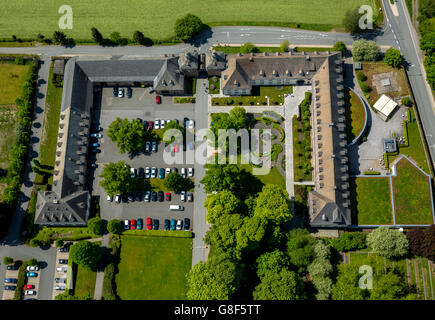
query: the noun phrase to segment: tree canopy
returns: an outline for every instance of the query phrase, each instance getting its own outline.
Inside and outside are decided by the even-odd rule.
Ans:
[[[288,236],[287,249],[287,254],[290,258],[290,262],[295,266],[301,271],[305,270],[308,265],[312,262],[314,255],[314,250],[313,246],[315,242],[315,238],[305,229],[294,229],[289,232]]]
[[[108,222],[107,228],[110,233],[117,234],[121,234],[123,230],[123,225],[121,221],[117,219],[113,219]]]
[[[359,19],[363,15],[359,13],[359,9],[357,6],[356,8],[346,11],[345,15],[343,19],[342,23],[346,31],[352,34],[354,33],[358,33],[362,31],[359,26]]]
[[[358,285],[361,274],[359,274],[359,267],[355,265],[351,264],[338,265],[339,274],[333,287],[332,292],[332,300],[363,300],[366,295],[367,297],[367,290],[361,290]]]
[[[166,124],[164,129],[163,130],[163,141],[169,144],[173,142],[178,143],[182,143],[185,131],[183,126],[174,121],[170,121],[170,122]],[[170,138],[169,135],[174,135]],[[165,135],[165,134],[166,132],[169,132]]]
[[[240,48],[240,52],[243,53],[255,53],[259,51],[257,47],[250,42],[245,42]]]
[[[263,187],[256,200],[256,203],[254,211],[254,215],[267,219],[276,224],[281,224],[282,222],[289,221],[292,217],[290,207],[290,203],[288,193],[283,189],[277,185],[268,184]]]
[[[171,172],[166,176],[164,180],[164,184],[167,189],[176,193],[181,193],[179,192],[189,190],[194,187],[194,183],[190,179],[186,178],[184,178],[177,172]]]
[[[203,25],[203,24],[200,18],[196,16],[191,14],[188,14],[183,17],[176,20],[174,30],[175,28],[175,34],[178,39],[183,40],[188,40],[192,38],[194,36],[202,29]]]
[[[392,47],[391,47],[386,51],[385,56],[385,62],[389,65],[393,67],[397,68],[401,66],[403,62],[403,56],[400,51]]]
[[[240,201],[231,191],[227,190],[223,190],[215,194],[211,194],[207,196],[204,206],[207,210],[207,214],[206,218],[208,223],[216,223],[216,220],[221,216],[237,212],[241,205]]]
[[[409,245],[406,237],[401,231],[393,229],[386,227],[379,227],[371,232],[367,237],[367,244],[372,248],[374,252],[384,257],[389,258],[398,258],[402,257],[407,254]]]
[[[134,190],[136,186],[136,182],[134,178],[131,177],[130,166],[123,161],[118,162],[105,164],[101,175],[99,176],[103,178],[100,182],[100,184],[104,189],[108,195],[112,196],[116,194],[120,194],[130,192]]]
[[[216,165],[212,164],[207,166],[207,170],[204,177],[200,182],[200,183],[204,184],[204,189],[206,193],[211,193],[214,191],[219,191],[228,190],[237,193],[243,190],[243,178],[244,172],[238,165],[233,164]]]
[[[336,238],[331,241],[331,246],[337,250],[338,252],[342,252],[359,249],[362,249],[366,247],[366,235],[362,233],[358,232],[343,232],[340,236],[339,238]]]
[[[283,52],[288,52],[289,50],[290,42],[287,40],[285,40],[281,42],[280,47],[280,51]]]
[[[283,252],[276,248],[274,251],[267,252],[259,256],[256,261],[257,263],[257,274],[259,278],[263,277],[268,273],[279,273],[283,269],[288,268],[289,264],[288,258]]]
[[[95,235],[103,235],[105,230],[104,222],[102,221],[100,217],[94,217],[88,220],[88,228],[89,232]]]
[[[368,41],[364,39],[362,39],[355,41],[352,45],[352,54],[355,60],[358,61],[375,61],[377,60],[379,56],[380,50],[379,46],[373,41]]]
[[[432,225],[428,228],[424,229],[418,228],[407,231],[406,236],[408,240],[411,253],[415,255],[425,257],[430,260],[435,261],[435,225]]]
[[[99,244],[97,243],[82,240],[78,242],[71,246],[69,256],[72,261],[77,264],[89,270],[96,270],[97,265],[101,257],[101,249]]]
[[[343,57],[344,55],[345,54],[347,50],[346,46],[343,42],[339,41],[334,44],[333,51],[340,51],[342,54]]]
[[[299,277],[295,272],[283,269],[279,272],[268,272],[261,280],[260,284],[254,289],[253,296],[254,300],[301,300],[306,298],[304,290],[304,285],[302,281]]]
[[[117,146],[121,153],[137,151],[141,149],[144,146],[146,134],[141,123],[138,119],[133,119],[131,122],[127,119],[122,119],[118,117],[118,118],[109,125],[108,131],[108,135],[111,139]]]

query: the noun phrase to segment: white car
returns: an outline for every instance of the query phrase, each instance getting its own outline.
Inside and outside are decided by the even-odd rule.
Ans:
[[[154,122],[154,129],[160,129],[160,120],[158,119],[157,118]]]
[[[92,133],[91,136],[93,138],[102,138],[102,134],[100,133]]]
[[[27,295],[36,295],[36,291],[32,290],[25,290],[24,294]]]
[[[157,176],[157,169],[156,167],[152,167],[151,170],[151,178],[156,178]]]
[[[186,201],[186,192],[185,191],[181,191],[181,201],[184,202]]]
[[[118,97],[122,98],[123,96],[124,98],[124,89],[123,88],[119,88],[118,93]]]
[[[160,127],[161,129],[165,128],[165,125],[166,121],[164,120],[160,120]]]
[[[166,168],[165,172],[166,176],[171,172],[171,169],[170,168]]]
[[[65,286],[57,285],[56,285],[55,289],[58,290],[65,290]]]
[[[182,223],[183,223],[181,219],[179,219],[178,221],[177,219],[176,230],[182,230]]]
[[[120,195],[121,194],[116,194],[115,197],[115,202],[120,203],[120,199],[121,201],[120,197],[121,198]]]
[[[107,195],[107,201],[112,202],[113,201],[113,197],[109,195]]]
[[[124,222],[124,230],[129,230],[130,228],[129,220],[127,219],[125,219]]]
[[[135,168],[131,168],[131,178],[135,178],[136,174],[136,172]]]
[[[184,168],[181,168],[181,176],[184,178],[186,178],[186,168],[182,167]]]
[[[194,172],[193,168],[188,168],[188,175],[189,177],[193,177],[194,176]]]
[[[150,178],[150,167],[146,167],[145,170],[145,178],[148,179]]]
[[[191,118],[188,122],[188,128],[190,129],[194,129],[194,120],[192,119]]]
[[[39,271],[39,267],[37,266],[27,266],[27,271]]]
[[[148,190],[145,192],[144,201],[146,202],[150,202],[151,193],[152,192]]]
[[[67,267],[57,267],[56,270],[58,272],[65,272],[63,273],[67,272]]]

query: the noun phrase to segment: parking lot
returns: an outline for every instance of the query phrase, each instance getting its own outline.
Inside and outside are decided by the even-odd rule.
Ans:
[[[155,94],[150,94],[146,88],[133,88],[132,98],[119,98],[113,96],[113,88],[104,88],[101,94],[97,94],[94,102],[95,108],[93,121],[95,125],[100,125],[103,129],[102,133],[103,137],[99,140],[101,152],[95,155],[98,167],[93,169],[92,194],[100,197],[100,214],[103,219],[134,219],[141,218],[145,220],[148,217],[159,220],[159,229],[163,229],[164,219],[179,219],[190,218],[192,222],[194,202],[182,202],[179,194],[171,193],[171,201],[155,202],[138,201],[123,203],[119,203],[107,201],[105,192],[99,185],[101,178],[99,177],[103,169],[103,165],[110,162],[124,161],[137,170],[141,168],[151,167],[162,168],[177,168],[180,174],[182,168],[193,168],[193,165],[166,164],[163,159],[164,143],[159,143],[157,151],[146,154],[142,152],[132,157],[128,153],[120,154],[118,148],[107,135],[107,127],[118,117],[132,119],[139,118],[145,121],[153,121],[157,119],[171,120],[177,119],[182,126],[184,117],[194,119],[194,104],[172,104],[173,97],[161,96],[161,104],[156,104]],[[184,211],[169,211],[169,205],[179,205],[184,206]]]
[[[65,281],[67,277],[67,270],[72,268],[70,268],[67,264],[59,264],[59,259],[68,260],[69,258],[69,251],[67,252],[60,252],[57,249],[57,253],[55,263],[55,269],[53,285],[52,294],[52,299],[55,300],[56,295],[62,294],[65,292],[65,288],[71,288],[72,290],[72,284],[70,283],[66,286]],[[63,290],[59,290],[55,288],[58,287],[63,288]],[[62,279],[58,282],[55,282],[57,278]],[[66,245],[68,246],[64,246],[69,248],[70,245]],[[69,243],[72,244],[73,242]],[[62,269],[62,271],[59,270]]]
[[[28,286],[24,291],[24,293],[28,291],[35,294],[25,294],[24,295],[24,299],[38,299],[40,276],[41,269],[38,266],[38,270],[28,270],[25,272],[32,272],[36,274],[36,276],[30,277],[26,277],[28,281],[25,281],[25,285]],[[5,279],[18,279],[19,269],[15,270],[5,270]],[[3,290],[3,295],[2,300],[13,300],[16,289],[14,290]],[[6,283],[5,281],[4,286],[17,286],[17,283]]]

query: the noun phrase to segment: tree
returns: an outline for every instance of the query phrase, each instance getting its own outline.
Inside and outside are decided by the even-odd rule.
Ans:
[[[101,249],[99,244],[97,243],[81,240],[71,246],[69,256],[72,261],[86,269],[90,270],[95,271],[98,263],[101,257]]]
[[[402,102],[403,105],[408,106],[408,107],[412,105],[412,103],[409,97],[404,97],[401,102]]]
[[[191,39],[194,36],[202,29],[203,25],[203,24],[200,18],[196,16],[191,14],[188,14],[183,17],[176,20],[174,30],[175,28],[175,34],[178,39],[185,40]]]
[[[283,189],[277,185],[272,184],[268,184],[263,187],[261,192],[258,196],[256,200],[256,205],[254,211],[254,215],[265,218],[276,224],[280,224],[283,222],[289,221],[292,217],[290,207],[290,203],[288,193]]]
[[[27,264],[30,266],[36,266],[38,265],[38,261],[34,258],[32,258],[28,260]]]
[[[362,31],[359,26],[359,21],[362,14],[359,13],[359,9],[357,6],[356,8],[346,11],[345,15],[342,22],[345,30],[350,33],[352,34],[354,33],[358,33]]]
[[[184,190],[188,190],[192,188],[194,185],[191,179],[184,178],[177,172],[172,172],[168,174],[164,180],[164,185],[168,190],[173,191],[176,193],[179,193]]]
[[[5,265],[12,264],[14,262],[13,258],[6,256],[5,258],[4,256],[3,263]]]
[[[364,291],[359,288],[359,280],[361,276],[359,273],[359,265],[351,264],[338,265],[339,273],[336,282],[332,290],[332,296],[331,296],[333,300],[364,300],[364,297],[367,296],[367,290]]]
[[[431,225],[429,228],[425,229],[424,234],[425,232],[425,238],[423,244],[423,256],[432,261],[435,261],[435,225]]]
[[[243,53],[255,53],[259,51],[257,47],[255,46],[250,42],[245,42],[240,48],[240,52]]]
[[[257,274],[260,279],[268,273],[279,273],[280,270],[288,268],[289,264],[288,259],[283,252],[276,248],[274,251],[264,253],[258,257],[256,261],[257,263]]]
[[[266,234],[268,224],[267,220],[261,217],[255,216],[250,217],[245,217],[242,227],[238,230],[236,232],[237,247],[239,250],[243,250],[247,252],[251,252],[257,250]]]
[[[93,27],[91,29],[92,38],[95,39],[93,40],[99,44],[101,44],[103,40],[103,36],[102,35],[98,30],[97,28]]]
[[[61,239],[57,239],[55,242],[55,246],[58,248],[63,247],[64,245],[64,241]]]
[[[114,43],[118,45],[120,44],[122,38],[119,32],[112,32],[110,35],[110,40]]]
[[[55,31],[53,35],[53,40],[55,44],[59,44],[64,45],[66,42],[66,36],[63,32],[59,31]]]
[[[397,68],[401,66],[403,62],[403,56],[400,51],[392,47],[391,47],[386,51],[385,56],[385,62],[389,65],[395,68]]]
[[[299,268],[299,271],[304,271],[313,259],[314,255],[314,250],[313,246],[315,242],[315,238],[305,229],[294,229],[289,232],[288,236],[287,249],[287,254],[290,258],[290,262],[294,265]]]
[[[108,195],[113,196],[116,194],[120,194],[130,192],[134,190],[136,186],[136,182],[134,178],[131,177],[130,166],[123,161],[120,161],[116,163],[109,163],[104,165],[103,171],[100,177],[104,178],[100,182],[100,184],[105,190]]]
[[[409,244],[410,252],[415,255],[425,257],[430,260],[435,261],[435,225],[431,225],[429,228],[425,229],[418,228],[409,230],[406,234]]]
[[[226,164],[224,165],[211,165],[207,166],[207,170],[205,176],[200,182],[200,183],[204,184],[204,190],[208,193],[212,193],[213,191],[217,191],[228,190],[234,192],[240,191],[243,187],[242,186],[242,169],[238,166],[234,164]]]
[[[343,54],[341,55],[344,56],[347,50],[346,46],[343,42],[339,41],[334,44],[333,51],[339,51]]]
[[[390,300],[401,299],[407,296],[409,290],[407,280],[395,273],[391,271],[390,272],[375,274],[373,282],[373,288],[370,292],[370,300]]]
[[[261,279],[261,283],[256,287],[253,293],[253,300],[298,300],[307,299],[304,290],[304,286],[302,281],[295,272],[283,269],[279,272],[269,272]]]
[[[241,107],[235,107],[231,109],[230,114],[231,127],[235,129],[236,130],[242,129],[242,128],[246,127],[247,122],[248,118],[245,108]]]
[[[187,275],[187,298],[191,300],[229,300],[238,288],[240,284],[242,273],[241,267],[224,256],[211,258],[206,262],[201,261],[192,268]]]
[[[100,217],[95,217],[88,220],[88,228],[89,232],[95,235],[103,235],[105,230],[104,225],[104,223]]]
[[[135,31],[133,34],[133,41],[136,43],[143,45],[145,41],[145,38],[143,33],[139,31]]]
[[[183,142],[183,138],[185,133],[184,127],[174,121],[170,121],[167,125],[166,123],[164,130],[163,128],[163,141],[168,144],[173,142],[178,143],[178,144]],[[164,133],[168,132],[166,135]],[[170,130],[169,132],[167,131]]]
[[[290,42],[287,40],[285,40],[281,42],[280,47],[280,51],[283,52],[288,52],[289,50]]]
[[[128,152],[132,152],[140,150],[144,146],[145,136],[145,132],[141,123],[138,119],[133,119],[131,122],[127,119],[122,119],[118,117],[118,118],[109,125],[108,131],[108,135],[111,139],[116,144],[119,149],[120,153]]]
[[[377,60],[379,56],[380,50],[379,46],[373,41],[368,41],[364,39],[360,39],[360,40],[355,41],[352,46],[352,52],[353,56],[356,61],[375,61]]]
[[[121,221],[117,219],[113,219],[108,222],[107,229],[110,233],[114,234],[118,234],[118,235],[122,233],[123,229],[123,225]]]
[[[398,258],[402,257],[407,254],[408,250],[408,241],[406,237],[403,233],[398,230],[391,229],[387,227],[379,227],[371,232],[367,237],[367,244],[372,248],[374,252],[384,257],[389,258]]]
[[[332,240],[331,242],[331,246],[337,250],[338,252],[342,252],[359,249],[362,249],[366,247],[366,235],[362,233],[358,232],[343,232],[340,236],[340,237]]]
[[[204,239],[205,243],[213,246],[217,250],[221,252],[225,252],[229,253],[232,258],[238,261],[241,257],[241,252],[237,247],[236,232],[242,227],[243,223],[243,217],[239,214],[232,214],[230,215],[224,215],[220,216],[207,232]]]
[[[435,51],[435,31],[433,31],[431,32],[425,33],[422,37],[420,41],[420,46],[421,50],[425,51],[427,55],[432,55]]]
[[[211,194],[207,196],[204,206],[207,210],[207,214],[206,219],[208,223],[214,224],[219,217],[237,212],[241,205],[240,201],[232,192],[227,190],[223,190],[215,194]]]

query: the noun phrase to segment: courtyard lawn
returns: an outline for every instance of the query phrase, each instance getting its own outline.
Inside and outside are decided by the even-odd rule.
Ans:
[[[29,65],[17,65],[13,63],[5,62],[0,62],[0,105],[8,105],[15,104],[15,100],[21,96],[23,82],[27,73],[29,69]]]
[[[357,178],[351,180],[350,186],[353,223],[360,225],[385,225],[393,223],[389,181],[389,178]]]
[[[363,105],[357,95],[352,91],[347,88],[346,87],[344,91],[345,97],[345,107],[346,125],[346,129],[347,139],[349,143],[353,141],[361,132],[364,126],[365,116],[365,110]]]
[[[130,236],[122,235],[121,242],[120,262],[118,266],[119,271],[116,275],[115,279],[117,287],[117,293],[122,300],[179,300],[186,299],[186,282],[185,278],[191,267],[192,263],[192,239],[188,238],[155,237],[137,236]]]
[[[397,176],[393,177],[393,187],[396,222],[398,224],[433,224],[432,209],[432,205],[430,197],[430,186],[428,177],[405,158],[403,158],[396,164]]]
[[[272,5],[269,1],[257,0],[225,0],[206,5],[201,0],[159,1],[152,1],[130,0],[127,6],[120,6],[115,0],[96,0],[91,3],[85,0],[72,0],[67,3],[73,9],[73,30],[63,30],[67,35],[77,39],[91,39],[90,27],[97,27],[105,38],[115,31],[120,32],[121,36],[132,37],[134,30],[142,30],[145,35],[154,39],[165,39],[174,35],[174,24],[177,19],[189,13],[199,16],[203,22],[211,26],[222,25],[256,25],[287,26],[329,31],[332,27],[341,25],[345,12],[349,9],[365,4],[371,5],[377,14],[378,0],[312,0],[308,2],[303,0],[283,1],[275,1]],[[26,0],[11,2],[3,2],[0,14],[2,25],[0,32],[0,38],[10,38],[14,35],[24,38],[36,38],[38,32],[48,37],[52,37],[54,31],[58,30],[58,21],[62,15],[58,13],[58,9],[66,3],[59,0],[54,0],[44,3]]]
[[[46,174],[44,175],[37,174],[35,178],[35,183],[40,184],[42,189],[47,189],[52,182],[52,171],[54,166],[59,120],[61,106],[62,92],[63,88],[60,86],[56,86],[51,82],[53,69],[51,65],[49,77],[49,82],[47,87],[46,106],[45,104],[44,116],[41,140],[39,157],[39,161]]]
[[[84,297],[82,296],[90,295],[93,299],[94,293],[96,278],[97,273],[93,271],[88,270],[79,265],[74,264],[74,268],[76,269],[74,283],[75,281],[74,288],[74,295]]]
[[[310,159],[306,158],[305,143],[305,135],[303,131],[302,121],[298,121],[295,115],[292,120],[293,142],[293,155],[294,177],[294,181],[312,181],[312,171],[307,169],[305,166],[311,163]]]
[[[212,98],[212,106],[238,105],[248,106],[251,105],[267,105],[269,102],[269,105],[282,105],[284,102],[284,94],[289,94],[293,92],[292,86],[254,86],[252,89],[252,96],[235,96],[220,98]]]
[[[211,76],[213,77],[209,77],[209,93],[212,94],[218,94],[220,91],[220,77],[216,76]],[[215,87],[213,90],[210,88],[213,84]],[[216,81],[213,81],[213,79],[216,79]]]

